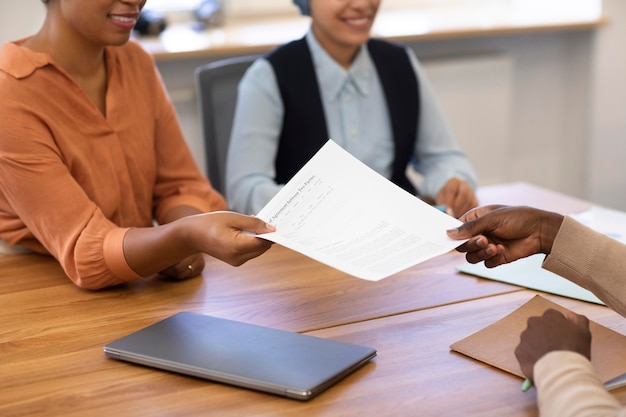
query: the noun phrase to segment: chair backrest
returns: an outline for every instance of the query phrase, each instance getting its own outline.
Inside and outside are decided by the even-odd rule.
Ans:
[[[246,70],[259,55],[247,55],[217,61],[195,68],[195,80],[199,114],[201,121],[204,143],[207,175],[214,188],[225,195],[225,177],[226,159],[231,132],[234,113],[237,97],[237,90],[238,84]]]

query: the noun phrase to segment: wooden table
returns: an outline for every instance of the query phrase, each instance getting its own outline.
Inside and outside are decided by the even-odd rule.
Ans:
[[[534,391],[521,393],[519,379],[449,351],[450,344],[496,321],[532,297],[534,292],[510,285],[456,273],[455,267],[464,261],[461,254],[451,252],[376,283],[352,278],[275,244],[268,253],[238,268],[208,258],[203,277],[177,283],[152,278],[100,291],[84,291],[73,285],[53,259],[32,254],[0,258],[0,313],[4,323],[0,329],[0,416],[52,415],[75,416],[287,415],[432,416],[462,415],[492,416],[536,416]],[[102,345],[175,313],[186,310],[373,346],[380,353],[372,362],[309,402],[301,402],[120,362],[103,357]],[[590,208],[589,203],[522,183],[480,188],[480,204],[496,203],[529,204],[570,214]],[[554,296],[547,297],[625,334],[626,321],[608,308]],[[626,389],[613,391],[626,404]]]

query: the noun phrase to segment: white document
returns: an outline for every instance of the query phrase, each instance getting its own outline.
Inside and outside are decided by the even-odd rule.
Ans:
[[[438,210],[402,189],[368,167],[330,139],[256,216],[276,226],[276,231],[258,236],[282,245],[353,276],[366,280],[377,281],[453,249],[464,242],[448,238],[445,230],[460,226],[460,221]]]

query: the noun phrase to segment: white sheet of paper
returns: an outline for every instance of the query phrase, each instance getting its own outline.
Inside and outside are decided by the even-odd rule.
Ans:
[[[446,235],[446,229],[457,227],[461,222],[431,206],[397,186],[365,165],[330,139],[256,216],[276,226],[276,231],[258,236],[299,252],[311,258],[358,278],[377,281],[453,249],[464,242],[450,239]]]

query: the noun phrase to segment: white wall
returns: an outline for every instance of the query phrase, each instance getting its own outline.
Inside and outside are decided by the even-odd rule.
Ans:
[[[502,157],[494,158],[494,155],[509,155],[511,151],[510,141],[504,140],[512,130],[513,116],[515,64],[512,54],[505,52],[492,52],[475,55],[442,57],[422,60],[427,75],[437,92],[437,96],[445,111],[457,138],[476,168],[482,185],[501,183],[508,180],[512,175],[510,159]]]
[[[626,210],[626,45],[626,2],[622,0],[604,0],[604,8],[610,19],[609,24],[598,33],[592,58],[593,62],[592,95],[592,121],[589,146],[586,150],[588,158],[587,198],[604,205]]]
[[[0,0],[0,43],[2,43],[24,37],[35,33],[41,25],[45,16],[45,5],[39,0]]]
[[[594,31],[581,31],[424,42],[411,44],[430,75],[457,137],[475,165],[482,185],[505,181],[525,181],[576,196],[585,197],[585,162],[590,120],[589,108],[591,55],[594,36]],[[446,76],[442,78],[440,68],[441,62],[446,62]]]

